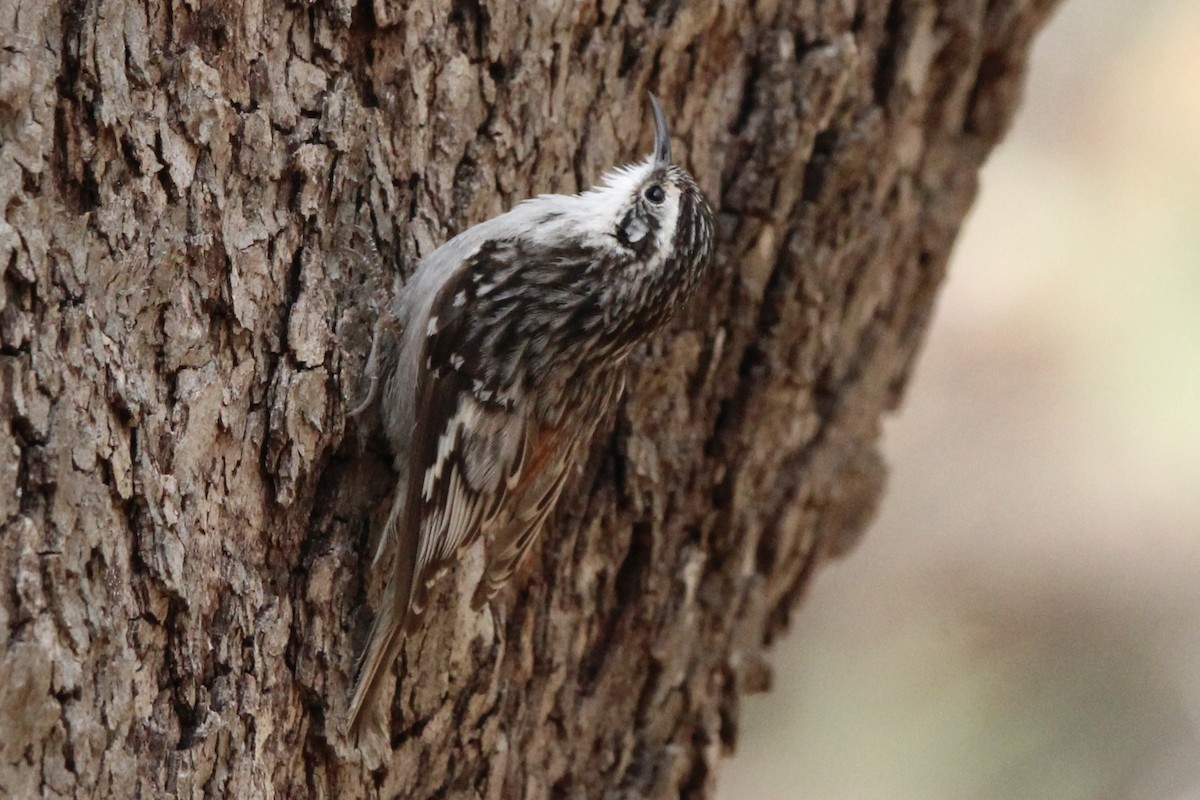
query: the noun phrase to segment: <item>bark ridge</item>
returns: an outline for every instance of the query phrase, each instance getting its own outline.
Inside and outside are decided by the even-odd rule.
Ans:
[[[783,627],[817,564],[848,549],[869,520],[885,477],[876,449],[879,418],[899,401],[983,159],[1004,132],[1018,101],[1024,57],[1053,0],[856,0],[554,4],[377,0],[168,0],[0,0],[0,729],[0,795],[116,797],[708,797],[721,753],[735,745],[738,695],[765,685],[762,649]],[[647,150],[645,91],[658,93],[671,120],[676,158],[688,164],[718,212],[717,273],[670,332],[636,355],[631,383],[529,563],[500,602],[501,633],[468,602],[482,565],[472,557],[432,595],[427,627],[404,646],[389,758],[370,764],[335,730],[379,587],[367,586],[370,536],[392,477],[369,424],[348,424],[346,412],[361,395],[371,322],[369,264],[346,255],[348,232],[364,227],[400,275],[450,234],[538,191],[574,191]]]

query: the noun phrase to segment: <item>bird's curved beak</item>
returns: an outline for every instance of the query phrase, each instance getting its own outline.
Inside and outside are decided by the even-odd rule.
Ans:
[[[662,166],[669,165],[672,161],[670,140],[666,122],[661,106],[653,93],[648,93],[654,116],[655,124],[655,137],[653,155],[656,166]]]

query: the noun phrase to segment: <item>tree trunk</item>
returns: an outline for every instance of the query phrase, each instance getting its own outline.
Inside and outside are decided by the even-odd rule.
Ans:
[[[880,417],[899,401],[983,159],[1012,119],[1028,47],[1054,0],[896,0],[666,3],[654,10],[619,0],[582,4],[352,0],[0,0],[0,638],[0,796],[642,798],[711,796],[720,755],[734,745],[739,694],[765,687],[762,647],[784,627],[817,564],[849,548],[870,519],[884,480],[876,445]],[[346,419],[361,393],[373,311],[364,238],[402,275],[448,236],[536,192],[580,190],[611,165],[641,158],[649,147],[648,88],[664,99],[679,161],[690,166],[717,211],[719,248],[711,278],[672,329],[635,357],[627,396],[609,416],[546,533],[495,608],[503,634],[468,604],[483,561],[475,551],[436,588],[423,632],[409,639],[399,663],[391,755],[375,764],[348,743],[341,728],[351,677],[379,591],[370,574],[370,541],[394,478],[371,421]]]

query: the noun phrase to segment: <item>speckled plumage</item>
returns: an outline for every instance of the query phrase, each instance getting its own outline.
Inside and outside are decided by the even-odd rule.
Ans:
[[[358,735],[368,723],[382,729],[377,694],[407,632],[413,630],[435,575],[481,534],[487,542],[487,569],[475,598],[477,607],[504,584],[554,508],[571,465],[591,439],[598,422],[623,391],[625,356],[666,322],[693,293],[711,258],[713,231],[712,213],[691,176],[673,163],[662,111],[652,96],[656,125],[655,152],[640,164],[611,170],[597,188],[574,196],[542,195],[460,234],[423,259],[393,307],[390,323],[379,327],[369,366],[378,379],[367,402],[378,398],[400,483],[375,557],[377,565],[391,560],[392,572],[365,651],[350,706],[350,729]]]

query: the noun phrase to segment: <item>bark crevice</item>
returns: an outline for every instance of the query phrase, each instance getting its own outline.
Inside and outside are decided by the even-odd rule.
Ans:
[[[899,401],[983,160],[1008,126],[1019,98],[1025,56],[1051,0],[907,0],[746,4],[685,3],[648,15],[636,4],[565,5],[555,15],[481,1],[180,2],[0,0],[0,268],[0,781],[2,796],[709,797],[721,754],[736,744],[739,695],[770,683],[761,650],[782,629],[815,568],[850,548],[869,520],[885,480],[876,445],[880,417]],[[715,205],[720,247],[714,274],[672,329],[635,356],[627,397],[614,409],[550,526],[496,609],[504,629],[467,608],[481,565],[476,554],[445,576],[430,598],[429,622],[401,654],[390,755],[373,764],[341,736],[347,691],[378,589],[370,580],[371,540],[393,477],[372,419],[346,420],[363,387],[377,269],[342,252],[347,232],[366,225],[389,270],[402,277],[452,233],[537,192],[583,189],[610,166],[639,158],[646,141],[645,90],[664,99],[678,151]]]

